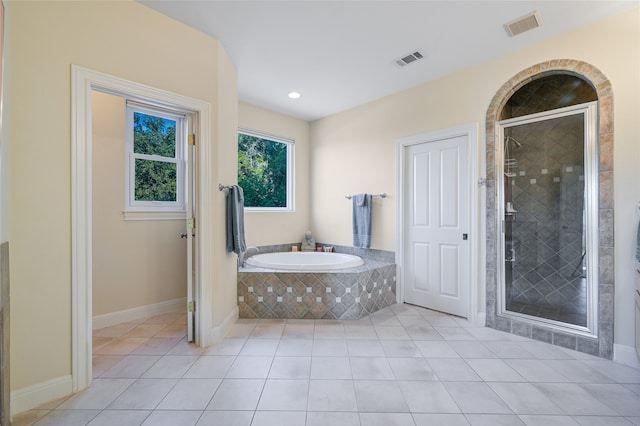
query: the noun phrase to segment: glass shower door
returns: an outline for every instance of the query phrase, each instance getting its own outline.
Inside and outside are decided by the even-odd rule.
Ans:
[[[591,276],[593,257],[587,254],[597,249],[597,244],[589,245],[595,234],[589,229],[594,220],[588,208],[596,190],[592,183],[593,163],[596,155],[590,152],[588,106],[583,105],[504,121],[500,123],[502,138],[501,202],[503,271],[502,278],[502,311],[507,314],[532,317],[542,321],[562,323],[575,327],[588,329],[593,313],[589,307],[592,300],[595,277]]]

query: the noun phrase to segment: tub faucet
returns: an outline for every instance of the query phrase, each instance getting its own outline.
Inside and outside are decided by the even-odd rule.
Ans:
[[[257,254],[259,252],[259,248],[257,247],[251,246],[246,248],[246,250],[240,254],[238,259],[240,267],[244,267],[245,266],[246,256],[249,252],[251,250],[255,250]]]

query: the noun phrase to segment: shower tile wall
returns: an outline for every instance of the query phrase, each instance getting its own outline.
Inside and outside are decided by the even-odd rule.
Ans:
[[[574,116],[510,128],[511,136],[522,143],[522,147],[518,148],[509,143],[509,156],[517,160],[517,167],[511,170],[517,176],[505,179],[507,200],[511,201],[517,213],[506,216],[507,259],[506,263],[507,277],[511,276],[512,285],[507,285],[506,301],[508,310],[579,325],[586,326],[586,285],[583,268],[584,264],[583,233],[584,174],[583,161],[583,128],[581,116]]]

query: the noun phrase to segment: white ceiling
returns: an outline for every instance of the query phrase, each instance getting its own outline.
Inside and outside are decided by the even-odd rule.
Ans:
[[[330,1],[299,0],[295,1],[235,1],[139,0],[145,5],[212,36],[220,41],[237,67],[240,100],[306,120],[318,119],[504,54],[640,5],[640,0],[570,1]],[[512,38],[507,35],[503,24],[535,10],[539,11],[543,23],[541,27]],[[393,61],[420,48],[426,58],[400,69]],[[286,96],[291,91],[301,92],[302,97],[294,101]]]

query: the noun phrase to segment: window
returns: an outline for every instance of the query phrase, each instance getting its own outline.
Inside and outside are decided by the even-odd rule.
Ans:
[[[184,176],[185,124],[185,117],[138,104],[128,103],[127,108],[127,154],[128,158],[127,179],[127,203],[126,210],[133,211],[181,212],[185,209],[183,189]]]
[[[238,183],[244,189],[245,208],[252,209],[284,210],[293,211],[293,160],[294,144],[291,140],[248,131],[240,131],[238,137]]]

